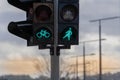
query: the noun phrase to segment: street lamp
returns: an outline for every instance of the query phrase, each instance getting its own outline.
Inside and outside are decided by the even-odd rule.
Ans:
[[[79,42],[83,44],[83,70],[84,68],[83,72],[84,76],[84,80],[86,80],[86,60],[85,55],[86,57],[85,53],[86,55],[86,49],[85,44],[87,43],[99,41],[98,39],[94,40],[91,40]],[[105,39],[99,39],[102,40],[107,40]],[[94,55],[93,53],[92,55]]]
[[[76,58],[76,80],[78,80],[78,65],[79,65],[78,61],[78,57],[88,56],[92,56],[96,54],[93,53],[91,54],[87,54],[83,55],[71,56],[71,58],[75,58],[74,57]],[[85,72],[85,66],[84,65],[86,65],[85,58],[83,58],[84,60],[83,61],[83,65],[84,67],[83,66],[84,70],[84,74]]]
[[[109,20],[113,19],[117,19],[120,18],[120,16],[116,16],[114,17],[110,17],[98,19],[94,20],[90,20],[90,22],[99,22],[99,80],[102,80],[102,46],[101,37],[102,39],[101,32],[101,21]]]

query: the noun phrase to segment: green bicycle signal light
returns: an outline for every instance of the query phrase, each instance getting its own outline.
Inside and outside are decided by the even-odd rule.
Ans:
[[[33,26],[34,24],[33,28],[34,42],[38,45],[43,45],[52,44],[53,43],[54,35],[53,37],[54,32],[54,28],[53,24],[54,26],[53,19],[53,11],[54,11],[53,7],[53,3],[48,3],[50,2],[46,3],[35,2],[34,4],[33,2],[33,14],[34,12],[33,21]]]
[[[49,39],[51,35],[49,31],[44,29],[41,29],[40,31],[36,33],[36,37],[39,39],[46,38],[44,39]]]

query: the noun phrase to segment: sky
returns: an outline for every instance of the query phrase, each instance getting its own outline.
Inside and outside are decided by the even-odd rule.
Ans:
[[[7,29],[8,24],[12,21],[21,21],[26,19],[26,13],[23,11],[8,4],[7,0],[0,0],[0,61],[0,74],[7,71],[2,71],[4,67],[2,66],[3,61],[8,61],[8,63],[12,60],[19,60],[23,61],[26,57],[29,58],[33,59],[34,57],[41,56],[49,57],[49,50],[38,50],[38,47],[27,47],[26,41],[20,38],[9,33]],[[98,33],[99,29],[98,28],[98,22],[92,23],[88,22],[91,20],[95,19],[99,19],[109,17],[120,16],[120,0],[80,0],[80,21],[79,36],[79,40],[80,42],[83,41],[95,40],[99,38]],[[116,61],[116,60],[119,61],[120,53],[120,19],[114,19],[112,20],[102,21],[102,38],[104,38],[107,40],[103,41],[102,42],[102,50],[103,56],[107,56],[104,58],[108,59],[109,57],[113,57],[111,58]],[[82,44],[77,45],[79,46],[71,46],[73,47],[69,50],[61,50],[61,57],[65,56],[78,55],[82,55]],[[95,53],[98,57],[98,52],[99,48],[98,41],[95,41],[97,42],[86,43],[86,54],[88,54]],[[31,63],[30,64],[31,66]]]

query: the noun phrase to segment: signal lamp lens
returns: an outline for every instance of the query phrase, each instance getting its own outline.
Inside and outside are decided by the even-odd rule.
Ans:
[[[37,7],[35,11],[36,17],[37,20],[40,21],[46,21],[50,20],[52,13],[52,12],[51,8],[45,5],[41,5]]]
[[[71,42],[69,41],[75,40],[77,35],[76,36],[77,31],[74,27],[70,26],[68,26],[68,28],[67,26],[61,34],[61,40]]]
[[[62,9],[60,13],[61,18],[65,21],[69,21],[67,22],[72,21],[77,17],[78,12],[77,7],[73,5],[65,5]]]
[[[41,39],[45,40],[46,39],[50,39],[52,35],[52,34],[49,29],[43,27],[43,28],[38,29],[36,32],[36,37],[37,39]]]

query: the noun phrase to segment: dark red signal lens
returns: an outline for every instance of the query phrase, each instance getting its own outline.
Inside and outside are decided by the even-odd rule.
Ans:
[[[36,17],[37,20],[40,21],[46,21],[50,20],[52,13],[52,12],[51,8],[45,5],[41,5],[37,7],[35,11]]]

